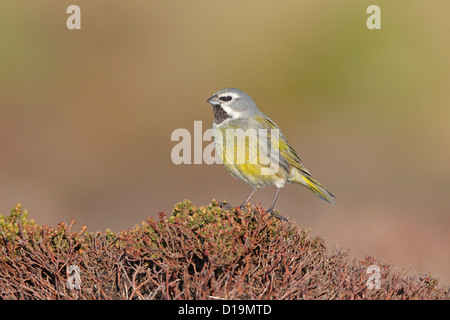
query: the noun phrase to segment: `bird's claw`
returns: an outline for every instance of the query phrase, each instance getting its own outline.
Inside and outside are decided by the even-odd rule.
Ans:
[[[230,211],[234,209],[234,207],[230,204],[226,202],[218,202],[219,207],[226,210],[230,210]]]
[[[289,220],[287,218],[280,215],[276,213],[275,212],[273,209],[269,209],[268,212],[274,217],[280,220],[287,221]]]

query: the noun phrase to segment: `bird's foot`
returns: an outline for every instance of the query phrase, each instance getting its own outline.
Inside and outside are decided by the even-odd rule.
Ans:
[[[226,202],[218,202],[219,207],[225,210],[227,210],[231,211],[235,208],[232,205]]]
[[[275,212],[273,209],[269,209],[268,212],[274,217],[280,220],[287,221],[288,221],[288,219],[276,213]]]

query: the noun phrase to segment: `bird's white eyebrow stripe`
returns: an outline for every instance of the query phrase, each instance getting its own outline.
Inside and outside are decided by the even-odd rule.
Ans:
[[[226,96],[231,96],[233,98],[237,98],[239,95],[237,93],[231,92],[224,92],[226,93],[222,93],[217,96],[221,97]]]

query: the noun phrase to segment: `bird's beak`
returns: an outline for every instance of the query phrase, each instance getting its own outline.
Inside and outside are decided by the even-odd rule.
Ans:
[[[218,97],[215,93],[213,96],[211,96],[208,100],[207,98],[207,102],[213,105],[217,105],[220,104]]]

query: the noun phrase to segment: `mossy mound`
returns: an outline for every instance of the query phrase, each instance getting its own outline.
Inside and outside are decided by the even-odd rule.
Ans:
[[[403,274],[390,265],[371,257],[360,260],[349,260],[347,252],[340,250],[327,254],[325,242],[321,237],[312,237],[308,231],[301,228],[294,223],[277,220],[258,206],[248,205],[245,210],[234,209],[226,210],[215,201],[206,206],[194,207],[188,200],[177,204],[170,216],[160,213],[157,219],[149,218],[133,228],[116,233],[107,230],[103,232],[88,232],[85,227],[73,232],[74,220],[69,225],[61,223],[55,227],[39,226],[28,215],[19,203],[7,217],[0,216],[0,299],[359,299],[450,299],[449,288],[439,288],[437,279],[429,275],[414,275]],[[379,272],[379,289],[370,289],[372,282],[368,279],[375,276],[366,272],[372,264]]]

